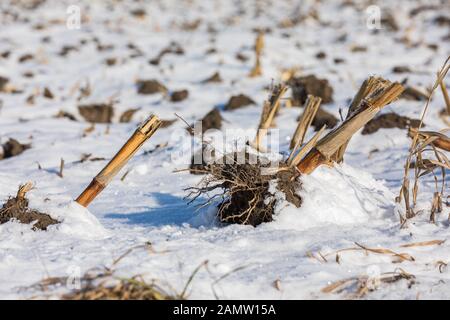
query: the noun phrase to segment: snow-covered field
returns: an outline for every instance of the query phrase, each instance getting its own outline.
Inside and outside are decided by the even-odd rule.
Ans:
[[[450,22],[437,23],[436,16],[449,16],[449,1],[209,1],[205,0],[121,1],[66,1],[48,0],[32,10],[23,5],[34,1],[5,1],[0,2],[0,76],[8,78],[9,91],[0,92],[0,145],[11,137],[32,147],[16,157],[0,160],[0,197],[2,201],[15,194],[19,184],[32,180],[36,188],[28,194],[30,206],[63,221],[45,231],[32,231],[29,225],[10,222],[0,225],[0,299],[27,298],[37,293],[23,289],[47,277],[77,275],[97,266],[108,266],[128,249],[151,242],[153,250],[135,249],[114,268],[119,276],[143,275],[147,279],[156,279],[180,291],[196,267],[207,260],[209,264],[195,276],[189,294],[190,299],[213,299],[215,290],[221,299],[344,299],[354,291],[350,288],[338,294],[321,292],[323,288],[336,281],[359,276],[376,277],[387,272],[405,272],[416,277],[378,285],[363,298],[372,299],[450,299],[450,270],[445,267],[450,260],[450,241],[437,245],[400,247],[405,244],[435,240],[447,240],[450,235],[449,208],[446,204],[434,223],[428,221],[435,180],[430,175],[421,181],[418,204],[424,211],[401,228],[394,201],[402,184],[403,168],[411,142],[405,129],[382,129],[371,135],[356,134],[348,147],[344,163],[333,168],[321,167],[309,176],[301,177],[303,204],[300,208],[278,205],[275,221],[258,226],[222,225],[216,222],[214,205],[197,211],[195,205],[187,205],[185,188],[196,185],[202,177],[185,171],[173,172],[189,167],[191,138],[180,119],[168,127],[160,128],[87,210],[73,201],[139,125],[151,112],[166,120],[176,119],[175,112],[190,123],[201,118],[215,106],[219,106],[224,121],[221,130],[257,128],[268,85],[281,80],[282,70],[297,67],[301,75],[313,74],[329,81],[334,90],[333,101],[323,107],[339,118],[339,108],[346,114],[348,103],[368,75],[379,75],[392,81],[408,80],[408,84],[425,89],[433,84],[436,73],[450,53]],[[301,108],[281,108],[276,120],[279,131],[279,149],[286,156]],[[95,124],[94,129],[78,112],[78,104],[115,102],[112,124]],[[181,102],[172,102],[163,94],[139,95],[135,84],[137,79],[157,79],[171,91],[187,89],[190,96]],[[445,104],[440,91],[436,91],[425,120],[426,130],[441,130],[447,126],[438,115]],[[382,110],[419,119],[425,101],[399,100]],[[254,78],[247,77],[254,64],[255,29],[266,30],[262,60],[263,76]],[[374,8],[369,4],[377,4],[383,18],[393,14],[398,25],[397,32],[383,23],[378,31],[367,25]],[[251,97],[258,104],[233,111],[224,111],[223,106],[231,96],[242,93]],[[383,248],[414,257],[400,262],[398,256],[358,250],[335,251],[357,247],[356,243],[369,248]],[[148,63],[172,42],[179,44],[185,54],[165,54],[158,65]],[[66,11],[72,4],[81,10],[80,29],[69,29],[66,23],[74,11]],[[139,108],[129,123],[119,123],[120,114],[132,108]],[[220,84],[201,82],[218,71],[223,80]],[[305,18],[288,28],[279,25],[299,15]],[[54,117],[60,110],[74,115],[77,121]],[[107,160],[79,162],[84,153]],[[409,66],[410,73],[393,73],[395,66]],[[79,101],[80,89],[88,84],[91,92]],[[62,178],[58,175],[61,157],[65,163]],[[415,14],[410,11],[423,5],[432,6]],[[51,99],[42,96],[46,87],[55,96]],[[237,52],[249,58],[246,62],[236,59]],[[139,16],[135,9],[145,9],[145,15]],[[322,60],[316,56],[320,51],[326,54]],[[105,61],[113,58],[116,64],[108,65]]]

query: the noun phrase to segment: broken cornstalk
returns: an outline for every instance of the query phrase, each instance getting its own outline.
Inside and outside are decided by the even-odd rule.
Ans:
[[[105,167],[97,175],[88,186],[78,197],[76,201],[86,208],[95,198],[110,182],[114,177],[132,157],[145,142],[148,139],[154,134],[161,124],[161,120],[155,115],[152,115],[140,125],[134,133]]]
[[[390,82],[379,77],[372,76],[365,80],[362,84],[359,90],[350,104],[349,109],[347,113],[346,120],[352,117],[355,112],[358,108],[362,101],[375,92],[383,89],[387,87],[390,83]],[[349,138],[337,151],[332,157],[334,162],[341,163],[343,160],[343,156],[350,140]]]
[[[314,171],[319,165],[330,163],[334,160],[334,156],[340,147],[347,143],[352,136],[369,121],[385,106],[393,101],[402,93],[404,89],[402,85],[398,83],[392,83],[388,82],[387,85],[371,93],[367,98],[362,100],[355,109],[341,125],[322,138],[317,144],[299,163],[297,167],[301,173],[308,174]]]
[[[249,75],[249,77],[256,77],[261,75],[262,74],[261,61],[260,61],[264,44],[264,36],[263,32],[259,32],[255,42],[255,57],[256,55],[255,65],[251,71]]]
[[[267,133],[267,129],[268,130],[272,124],[275,116],[280,105],[281,98],[287,90],[287,87],[283,85],[276,85],[273,89],[271,94],[268,100],[264,102],[263,110],[258,128],[258,131],[254,143],[254,147],[259,151],[263,150],[261,145],[262,140]]]
[[[305,101],[304,111],[300,118],[295,132],[292,138],[290,145],[290,150],[296,149],[297,147],[302,145],[304,140],[305,136],[307,130],[311,124],[319,108],[321,101],[321,97],[316,97],[312,95],[308,95],[306,102]]]

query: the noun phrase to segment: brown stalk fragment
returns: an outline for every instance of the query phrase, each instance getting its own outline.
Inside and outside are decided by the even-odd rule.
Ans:
[[[83,206],[87,207],[95,198],[110,182],[114,177],[132,157],[145,142],[146,140],[150,138],[161,125],[161,121],[156,115],[152,115],[140,125],[134,133],[111,160],[92,181],[88,187],[79,195],[76,201]]]
[[[297,167],[302,173],[307,174],[313,172],[316,168],[322,164],[328,163],[336,159],[335,155],[339,148],[346,144],[352,136],[378,113],[382,108],[396,99],[403,91],[403,86],[398,83],[392,83],[384,83],[382,88],[372,91],[366,99],[362,99],[357,105],[357,107],[352,108],[353,102],[349,109],[349,115],[345,121],[338,127],[326,135],[317,143],[316,147],[307,154],[305,158],[301,160]],[[357,95],[365,93],[360,91]]]

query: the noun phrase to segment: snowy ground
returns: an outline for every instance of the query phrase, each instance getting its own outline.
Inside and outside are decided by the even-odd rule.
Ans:
[[[334,102],[324,105],[325,109],[339,117],[339,107],[344,111],[362,81],[372,74],[399,81],[408,76],[408,83],[424,88],[432,85],[436,72],[450,52],[448,24],[439,25],[432,21],[438,16],[450,12],[448,1],[434,1],[435,8],[410,16],[410,11],[431,1],[374,1],[381,9],[382,19],[386,13],[394,14],[400,30],[381,29],[375,32],[367,27],[367,1],[300,1],[61,1],[54,0],[30,10],[3,0],[0,5],[0,53],[10,51],[9,57],[0,57],[0,76],[7,77],[19,93],[0,93],[0,144],[12,137],[33,147],[18,156],[0,161],[0,196],[2,200],[15,193],[20,182],[33,181],[37,187],[29,195],[31,205],[64,221],[46,231],[33,232],[29,226],[11,222],[0,225],[0,298],[28,298],[32,293],[20,289],[49,276],[65,276],[108,264],[130,248],[150,242],[155,252],[137,248],[116,266],[117,274],[127,276],[142,274],[148,279],[159,279],[180,291],[195,268],[208,259],[208,270],[202,269],[193,281],[189,298],[214,298],[213,287],[221,299],[324,299],[347,298],[351,289],[336,295],[320,291],[330,283],[347,278],[402,270],[415,276],[414,282],[403,280],[390,284],[382,284],[364,298],[405,299],[450,299],[450,272],[443,263],[450,261],[450,244],[402,248],[404,244],[434,240],[446,240],[450,235],[447,206],[434,224],[427,222],[434,180],[429,177],[422,182],[419,203],[425,211],[401,229],[394,201],[399,189],[410,141],[403,129],[382,129],[371,135],[356,134],[349,145],[344,165],[332,169],[321,168],[303,179],[303,206],[298,209],[279,207],[276,221],[258,226],[220,225],[214,221],[214,207],[197,211],[183,199],[187,192],[182,189],[197,184],[202,177],[172,171],[188,167],[190,139],[181,121],[157,131],[125,168],[129,173],[122,182],[120,174],[86,211],[72,201],[107,162],[101,161],[77,163],[83,154],[109,159],[130,135],[140,121],[152,112],[167,120],[175,118],[175,111],[189,122],[200,118],[217,105],[223,105],[234,94],[244,93],[260,104],[233,111],[220,111],[225,120],[223,128],[256,128],[269,83],[280,79],[282,69],[299,67],[302,73],[328,79],[334,90]],[[78,113],[77,104],[104,102],[115,100],[113,124],[96,124],[93,131],[85,133],[90,126]],[[171,90],[189,89],[189,98],[176,104],[161,95],[138,95],[135,83],[136,79],[157,79]],[[300,108],[283,108],[276,120],[280,128],[280,150],[286,153]],[[258,78],[246,77],[253,66],[254,28],[267,29],[262,60],[263,76]],[[419,118],[424,103],[401,99],[383,111]],[[337,261],[335,251],[356,246],[355,242],[370,248],[388,248],[398,253],[409,253],[415,260],[399,262],[393,256],[362,251],[342,251]],[[425,121],[428,130],[441,130],[446,124],[437,116],[445,102],[437,91]],[[185,55],[166,54],[158,67],[147,63],[172,41],[180,43]],[[80,29],[71,30],[66,27],[68,5],[78,5],[83,15]],[[280,22],[299,13],[303,15],[314,7],[320,20],[309,17],[291,28],[279,28]],[[118,123],[119,116],[129,108],[140,108],[130,123]],[[78,87],[89,81],[92,94],[78,103]],[[218,70],[225,81],[218,84],[200,83]],[[406,64],[413,71],[405,74],[392,73],[392,67]],[[78,121],[53,117],[61,110],[74,114]],[[135,8],[145,8],[146,17],[138,18],[129,13]],[[64,56],[58,54],[65,45],[78,48]],[[65,162],[63,179],[57,175],[61,157]],[[42,92],[47,86],[54,95],[54,100],[43,97]],[[250,59],[244,63],[235,58],[238,51]],[[366,46],[366,52],[351,52],[353,46]],[[117,58],[117,63],[111,67],[105,64],[106,58]],[[196,30],[185,30],[197,20],[202,21]],[[21,63],[17,60],[26,53],[34,57]],[[213,286],[214,280],[230,272],[229,276]],[[140,55],[128,47],[130,43],[139,48]],[[326,59],[316,59],[316,53],[323,51]],[[345,58],[345,63],[335,64],[334,58]],[[32,94],[36,94],[33,105],[26,100]],[[98,52],[98,44],[111,47]],[[409,45],[399,39],[410,37]],[[182,155],[174,162],[173,154]],[[205,54],[213,47],[216,53]],[[23,76],[32,71],[33,77]],[[218,33],[208,32],[213,27]]]

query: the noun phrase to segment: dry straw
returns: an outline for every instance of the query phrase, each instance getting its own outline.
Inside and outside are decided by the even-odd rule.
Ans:
[[[342,146],[346,145],[352,136],[378,113],[384,107],[392,102],[402,93],[404,89],[402,85],[398,83],[392,83],[386,80],[379,79],[381,85],[376,87],[366,98],[360,99],[357,96],[354,100],[359,102],[351,105],[350,107],[347,119],[338,127],[319,140],[314,148],[298,163],[297,167],[302,174],[309,174],[314,171],[317,167],[323,164],[331,164],[336,159],[335,155]],[[365,95],[360,91],[357,95]]]
[[[444,90],[442,84],[450,68],[450,55],[446,60],[438,73],[435,81],[422,112],[419,127],[415,130],[409,131],[412,138],[411,144],[404,168],[404,173],[403,182],[395,202],[399,203],[404,202],[405,212],[398,211],[402,226],[409,219],[414,217],[417,213],[415,207],[417,200],[419,188],[419,179],[425,175],[432,173],[434,175],[435,183],[435,192],[432,200],[430,220],[434,221],[436,213],[442,212],[442,199],[445,186],[445,169],[449,167],[449,161],[446,155],[439,148],[448,151],[449,147],[449,139],[441,132],[421,131],[424,118],[429,108],[430,102],[435,91],[439,86]],[[414,161],[414,181],[411,191],[410,175],[409,171],[412,167],[413,159]],[[441,188],[438,187],[438,179],[434,172],[437,167],[441,170]],[[425,158],[427,151],[431,151],[435,159],[429,159]],[[412,193],[412,204],[411,197],[410,190]]]
[[[114,177],[132,157],[145,142],[145,141],[149,139],[161,125],[161,121],[156,115],[152,115],[140,125],[134,133],[105,167],[100,172],[92,181],[89,185],[78,197],[76,201],[83,206],[87,207],[95,198],[110,182]]]
[[[287,87],[283,85],[276,85],[272,90],[271,94],[268,100],[264,102],[263,109],[261,116],[260,122],[258,126],[258,131],[254,142],[254,146],[258,151],[262,151],[263,149],[261,144],[264,137],[267,133],[267,131],[273,123],[274,118],[280,106],[280,100],[287,90]]]

